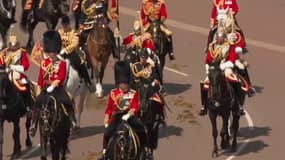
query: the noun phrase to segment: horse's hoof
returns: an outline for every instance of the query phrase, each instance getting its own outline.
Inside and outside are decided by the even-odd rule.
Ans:
[[[11,157],[11,160],[14,160],[20,157],[21,152],[19,151],[15,152],[14,152]]]
[[[26,147],[28,147],[28,148],[32,147],[32,143],[30,139],[26,139]]]
[[[41,157],[41,160],[47,160],[47,158],[45,157]]]
[[[96,97],[99,99],[103,98],[103,94],[101,93],[96,93]]]
[[[213,151],[212,154],[212,158],[214,158],[218,157],[218,152],[217,151]]]

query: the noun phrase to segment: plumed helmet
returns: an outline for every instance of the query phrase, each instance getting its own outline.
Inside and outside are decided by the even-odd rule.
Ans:
[[[131,76],[131,72],[130,67],[128,62],[124,61],[117,61],[115,64],[114,68],[115,78],[115,84],[118,85],[120,83],[125,83],[129,84],[130,82]]]
[[[7,46],[13,47],[19,44],[19,42],[14,30],[14,25],[11,25],[10,30],[10,32],[8,42],[9,45]]]
[[[70,20],[69,16],[64,16],[63,18],[62,16],[61,24],[64,25],[69,25],[70,24]]]
[[[221,27],[219,28],[218,29],[215,36],[217,40],[217,38],[224,38],[225,40],[226,36],[225,30]]]
[[[43,43],[43,46],[44,52],[48,53],[51,52],[59,53],[61,49],[61,39],[60,35],[57,31],[53,30],[50,30],[46,31],[43,35],[42,39]]]

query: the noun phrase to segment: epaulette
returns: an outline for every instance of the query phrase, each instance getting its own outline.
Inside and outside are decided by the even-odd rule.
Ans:
[[[144,4],[150,0],[143,0],[142,4],[143,3]]]

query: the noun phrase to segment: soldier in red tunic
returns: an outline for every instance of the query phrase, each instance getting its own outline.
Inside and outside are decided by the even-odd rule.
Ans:
[[[151,22],[154,21],[158,21],[161,23],[160,27],[162,31],[168,38],[167,38],[169,43],[168,44],[168,51],[170,60],[174,60],[175,58],[173,51],[172,36],[172,32],[168,29],[164,23],[167,18],[167,14],[166,7],[164,1],[165,0],[143,0],[142,4],[141,13],[141,18],[143,22],[144,29],[147,30],[149,27]]]
[[[44,97],[48,93],[52,93],[57,100],[65,106],[69,116],[73,129],[75,126],[75,119],[73,107],[71,97],[69,96],[64,88],[64,81],[66,77],[66,65],[65,61],[61,60],[57,57],[61,49],[61,40],[60,35],[57,31],[49,30],[43,34],[43,40],[44,52],[48,53],[49,58],[45,59],[41,64],[38,79],[38,85],[41,90],[40,94],[37,98],[34,105],[34,117],[33,124],[31,128],[31,135],[35,135],[39,114]]]
[[[140,138],[140,143],[143,149],[146,142],[146,133],[143,125],[137,117],[138,109],[139,102],[138,104],[138,94],[136,91],[129,88],[130,76],[130,68],[128,63],[124,61],[117,61],[114,68],[115,72],[115,82],[118,87],[110,91],[106,109],[105,111],[104,124],[105,128],[103,143],[103,155],[100,159],[105,159],[106,148],[109,140],[113,135],[115,133],[116,129],[122,120],[127,121],[133,128]]]
[[[12,82],[19,92],[22,93],[23,99],[24,97],[24,102],[27,110],[30,112],[33,101],[31,95],[30,85],[27,76],[23,73],[26,72],[29,68],[29,62],[26,51],[22,48],[21,48],[18,40],[16,36],[13,32],[14,32],[13,27],[11,29],[11,34],[10,34],[8,47],[1,51],[0,54],[0,66],[5,65],[7,70],[10,72],[9,77]]]
[[[206,74],[210,73],[209,72],[209,65],[215,61],[217,61],[221,62],[220,65],[220,69],[224,71],[225,76],[229,79],[233,79],[234,81],[230,84],[232,85],[234,90],[235,90],[235,94],[240,94],[241,89],[240,84],[236,76],[233,72],[234,65],[236,60],[235,46],[229,42],[227,41],[227,37],[224,30],[218,30],[216,34],[216,38],[215,39],[210,45],[207,54],[205,62]],[[205,80],[200,83],[201,98],[202,106],[202,107],[200,111],[200,115],[204,115],[207,114],[207,108],[206,103],[208,96],[208,90],[204,88],[204,84],[210,83],[207,77]],[[239,107],[239,114],[241,115],[245,115],[242,104]]]
[[[219,12],[226,15],[224,15],[225,16],[226,16],[228,12],[232,12],[232,14],[233,14],[236,27],[235,29],[240,33],[243,39],[244,43],[244,52],[248,52],[247,51],[245,40],[245,37],[243,33],[236,20],[235,15],[238,13],[239,9],[236,0],[214,0],[211,14],[210,23],[211,29],[209,33],[207,46],[208,45],[212,42],[213,38],[214,35],[217,29],[217,23],[218,19],[223,18],[223,16],[223,15],[219,15]]]

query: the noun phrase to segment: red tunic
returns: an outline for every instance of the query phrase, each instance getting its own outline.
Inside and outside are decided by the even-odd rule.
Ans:
[[[236,44],[236,47],[240,47],[240,48],[244,49],[245,45],[244,41],[240,33],[237,32],[235,33],[237,37],[235,44]],[[236,54],[236,59],[239,59],[240,58],[239,54]]]
[[[41,64],[38,79],[38,86],[41,88],[45,88],[49,86],[50,84],[47,83],[47,81],[52,81],[59,80],[58,86],[62,86],[65,80],[66,76],[66,65],[65,61],[59,60],[58,60],[53,64],[50,58],[46,58]]]
[[[161,20],[162,22],[166,20],[167,18],[167,13],[165,5],[163,0],[158,0],[158,2],[154,3],[153,4],[152,0],[143,0],[143,2],[141,10],[141,17],[144,26],[148,24],[149,20]]]
[[[19,65],[23,66],[25,72],[26,71],[29,69],[29,61],[26,54],[26,50],[25,50],[21,48],[16,51],[13,52],[8,50],[8,48],[6,48],[0,52],[0,65]],[[26,74],[25,76],[22,72],[20,78],[20,79],[25,78],[26,78]],[[8,63],[10,64],[5,64]]]
[[[212,20],[215,24],[216,23],[217,13],[217,8],[215,7],[219,7],[221,9],[226,9],[228,7],[232,9],[235,16],[238,12],[238,6],[236,2],[236,0],[214,0],[214,1],[211,14],[211,22]]]
[[[142,38],[142,40],[143,42],[141,47],[144,48],[148,48],[152,50],[150,51],[154,51],[154,45],[152,39],[151,39],[146,36],[143,36],[146,38]],[[130,33],[127,37],[123,39],[123,45],[127,45],[131,43],[131,42],[135,40],[135,36],[134,33]]]
[[[231,61],[234,65],[235,64],[236,56],[235,51],[235,47],[234,45],[230,45],[229,51],[228,52],[225,58],[225,62],[227,61]],[[214,60],[212,56],[212,50],[209,50],[206,57],[205,62],[207,64],[211,64],[213,61]],[[214,47],[215,44],[211,44],[211,46],[209,47]]]
[[[136,114],[138,111],[138,95],[136,91],[132,90],[130,90],[126,92],[125,93],[120,90],[122,89],[117,88],[112,90],[111,89],[109,96],[107,104],[107,107],[104,114],[109,115],[109,122],[113,121],[112,120],[112,116],[113,112],[122,109],[120,108],[126,106],[130,106],[130,109],[134,109]]]

